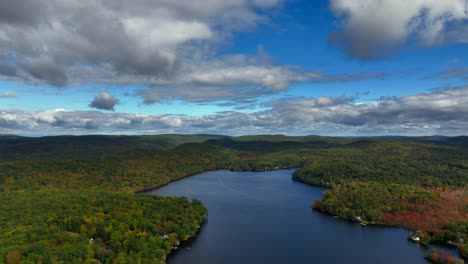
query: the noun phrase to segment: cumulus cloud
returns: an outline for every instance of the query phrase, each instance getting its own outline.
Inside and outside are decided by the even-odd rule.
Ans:
[[[18,1],[0,1],[0,61],[11,61],[15,66],[0,64],[0,75],[11,76],[31,82],[46,82],[55,86],[66,86],[69,82],[90,81],[83,72],[91,69],[96,71],[94,77],[104,79],[110,74],[122,75],[130,79],[169,81],[182,65],[207,55],[213,46],[221,42],[233,31],[250,29],[267,20],[266,11],[278,8],[282,5],[282,0],[197,0],[191,1],[153,0],[119,1],[97,0],[69,1],[62,0],[22,0]]]
[[[316,71],[298,71],[293,67],[272,65],[264,56],[268,56],[264,51],[260,50],[256,56],[237,55],[225,56],[197,64],[186,64],[172,81],[155,81],[147,88],[137,91],[137,95],[142,97],[145,104],[149,104],[176,99],[193,102],[210,102],[224,100],[239,103],[246,100],[285,91],[293,84],[307,82],[345,82],[372,79],[382,79],[386,77],[386,73],[378,72],[368,72],[353,74],[337,74],[333,75]],[[120,78],[116,76],[114,80]]]
[[[420,125],[435,124],[442,124],[448,122],[468,122],[468,87],[442,90],[433,92],[393,98],[382,98],[381,100],[369,103],[355,103],[352,98],[341,97],[335,98],[322,97],[324,98],[283,100],[270,103],[273,107],[275,114],[279,116],[279,119],[288,120],[287,116],[292,118],[291,122],[297,121],[297,125],[303,122],[308,123],[321,123],[351,126],[380,125],[405,125],[410,126],[414,124]]]
[[[273,56],[269,56],[260,45],[257,55],[220,55],[219,48],[231,39],[233,33],[253,29],[258,25],[269,21],[272,11],[282,7],[284,0],[197,0],[191,1],[153,0],[120,1],[98,0],[69,1],[64,0],[23,0],[19,1],[0,1],[0,79],[31,84],[49,84],[57,87],[78,86],[88,83],[110,84],[118,86],[133,85],[144,88],[131,94],[140,96],[145,104],[149,104],[177,99],[193,102],[238,101],[280,92],[297,83],[306,82],[339,82],[382,77],[382,73],[368,73],[333,75],[316,71],[304,71],[296,66],[275,64]]]
[[[17,94],[13,92],[7,92],[9,91],[1,93],[0,94],[0,98],[16,98],[17,96]]]
[[[160,82],[156,81],[146,88],[137,92],[144,100],[146,104],[177,99],[194,102],[207,102],[221,100],[228,100],[237,101],[283,91],[291,85],[295,83],[307,81],[317,81],[322,78],[323,73],[315,72],[296,72],[285,66],[275,66],[264,60],[262,53],[256,56],[235,55],[227,56],[196,64],[186,64],[173,80]]]
[[[119,104],[119,100],[114,97],[110,94],[104,92],[95,96],[91,103],[90,102],[89,107],[105,110],[110,110],[114,111],[115,104]]]
[[[459,43],[468,43],[468,14],[466,0],[382,0],[378,1],[360,0],[353,1],[343,0],[330,0],[330,7],[334,14],[340,19],[339,30],[330,36],[331,43],[342,47],[349,56],[363,60],[383,58],[392,54],[401,46],[413,38],[417,39],[420,44],[427,46],[439,45],[452,42]]]
[[[242,134],[283,133],[290,134],[355,135],[432,135],[436,134],[451,135],[467,134],[468,128],[468,86],[393,98],[382,98],[377,101],[366,103],[356,102],[355,98],[337,97],[298,98],[274,100],[266,103],[267,110],[250,113],[244,113],[233,111],[221,112],[203,116],[175,115],[148,115],[117,113],[106,113],[94,111],[66,111],[62,109],[50,111],[40,111],[32,112],[8,110],[0,110],[0,128],[2,133],[39,134],[87,134],[91,133],[120,134],[189,133],[211,133],[237,135]]]
[[[113,113],[106,113],[95,111],[68,111],[61,109],[55,110],[30,112],[20,111],[0,110],[0,127],[2,132],[24,130],[23,134],[30,131],[34,133],[53,134],[58,134],[65,130],[67,134],[106,133],[135,133],[137,129],[142,129],[141,133],[148,131],[166,131],[173,128],[181,127],[182,123],[182,119],[178,116],[160,115],[146,115]]]

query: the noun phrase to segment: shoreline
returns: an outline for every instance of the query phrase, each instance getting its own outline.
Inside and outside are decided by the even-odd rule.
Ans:
[[[284,170],[301,169],[298,167],[293,167],[289,168],[282,168],[266,170],[234,170],[226,168],[215,169],[213,170],[208,170],[184,176],[170,181],[166,183],[155,188],[151,188],[136,192],[137,193],[146,193],[150,194],[149,192],[160,188],[168,185],[172,183],[183,179],[188,177],[195,176],[202,173],[218,171],[245,172],[265,172],[279,170]],[[317,211],[322,214],[326,215],[338,220],[343,221],[350,223],[360,224],[362,226],[368,226],[374,228],[389,228],[402,229],[411,234],[411,230],[403,226],[386,224],[384,223],[364,223],[343,218],[339,216],[334,215],[328,212],[320,210],[311,206],[312,209]],[[431,245],[440,247],[445,248],[454,248],[454,246],[449,244],[438,241],[434,241],[429,243],[413,242],[414,243],[423,246],[427,250],[431,249]],[[181,241],[180,245],[186,248],[190,244],[197,239],[203,225],[205,225],[208,220],[206,215],[205,220],[201,223],[199,228],[194,236],[189,238],[185,241]],[[293,171],[291,174],[291,180],[307,185],[327,189],[332,189],[332,187],[330,186],[306,182],[295,176]],[[177,253],[181,248],[175,250],[171,250],[167,256],[167,258]],[[458,251],[458,247],[456,247],[458,256],[454,256],[462,259],[467,259]],[[319,200],[323,199],[323,193],[321,199]]]
[[[177,249],[172,249],[166,256],[166,261],[177,254],[179,254],[180,253],[182,249],[189,250],[190,250],[190,245],[198,238],[203,226],[205,226],[208,221],[207,216],[206,216],[202,223],[201,222],[200,226],[194,236],[192,236],[185,240],[180,241],[180,244],[179,244]]]
[[[146,193],[160,188],[168,185],[174,182],[176,182],[184,179],[188,177],[196,176],[196,175],[208,172],[221,171],[226,170],[224,171],[237,172],[253,172],[257,173],[264,172],[282,170],[291,170],[295,169],[296,170],[300,168],[298,167],[288,167],[282,168],[284,167],[279,167],[278,169],[262,170],[235,170],[227,168],[222,168],[210,170],[207,170],[195,173],[189,174],[185,176],[171,180],[161,185],[154,187],[146,188],[139,190],[133,193],[139,194],[140,193]],[[324,187],[326,186],[321,186],[317,185],[320,187]]]
[[[391,228],[402,229],[408,232],[408,234],[414,232],[403,226],[398,225],[394,225],[383,223],[364,223],[356,220],[352,220],[341,217],[337,215],[334,215],[327,211],[324,211],[314,207],[311,205],[312,209],[320,213],[341,221],[345,221],[349,223],[355,224],[359,224],[363,226],[374,228]],[[427,243],[413,241],[409,240],[411,242],[418,245],[423,246],[428,251],[432,246],[437,246],[448,249],[456,249],[457,254],[455,257],[464,260],[468,259],[460,253],[460,247],[445,242],[439,241],[430,241]]]

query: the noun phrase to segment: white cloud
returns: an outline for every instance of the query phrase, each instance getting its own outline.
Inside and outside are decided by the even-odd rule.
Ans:
[[[332,42],[343,47],[350,56],[362,59],[373,59],[387,56],[404,44],[413,36],[417,38],[421,44],[428,46],[443,44],[449,42],[457,42],[466,43],[468,39],[467,23],[468,19],[467,5],[465,0],[381,0],[377,1],[369,0],[357,0],[353,1],[343,0],[330,0],[330,6],[335,15],[343,19],[340,25],[340,30],[331,36]]]
[[[123,75],[146,84],[145,80],[172,81],[180,66],[209,54],[209,50],[224,40],[232,31],[248,29],[269,18],[259,12],[281,7],[282,1],[278,0],[257,1],[239,0],[197,0],[191,1],[153,0],[119,1],[97,0],[69,1],[64,0],[24,0],[20,1],[0,1],[0,59],[17,62],[16,72],[0,62],[0,74],[4,78],[16,76],[17,80],[25,80],[29,82],[47,82],[56,86],[66,86],[69,82],[94,81],[76,73],[91,68],[101,74],[104,68],[107,75],[98,77],[105,79],[108,74]]]
[[[0,112],[0,130],[4,133],[15,133],[25,135],[64,134],[143,134],[166,133],[210,133],[235,135],[271,133],[339,135],[349,136],[364,135],[456,135],[465,134],[468,130],[468,87],[463,87],[394,98],[383,98],[378,101],[367,103],[355,103],[352,97],[329,97],[284,99],[272,101],[266,104],[270,109],[253,113],[225,112],[202,116],[176,115],[150,115],[115,113],[106,113],[94,111],[42,111],[30,112],[9,110]]]
[[[192,83],[202,85],[235,86],[255,85],[265,89],[270,88],[274,90],[285,90],[293,83],[317,79],[322,77],[322,73],[310,72],[297,74],[285,67],[271,66],[256,66],[250,65],[236,66],[224,65],[221,67],[212,67],[212,64],[195,70],[185,77],[184,80],[187,83]]]
[[[47,83],[57,87],[78,86],[90,83],[109,84],[117,86],[134,85],[145,88],[135,92],[146,104],[177,99],[194,102],[233,101],[252,99],[286,90],[293,84],[303,82],[345,81],[379,77],[377,74],[367,74],[331,76],[321,72],[301,70],[298,66],[279,65],[260,47],[257,55],[234,54],[221,56],[219,48],[228,43],[235,32],[255,29],[257,25],[268,22],[272,12],[280,8],[286,0],[196,0],[190,1],[156,0],[115,1],[103,0],[85,0],[79,1],[57,0],[22,0],[18,1],[0,1],[0,79],[31,84]]]

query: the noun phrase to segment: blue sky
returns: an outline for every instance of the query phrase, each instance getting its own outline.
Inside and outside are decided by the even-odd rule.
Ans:
[[[26,12],[0,21],[0,114],[0,133],[22,133],[26,135],[115,133],[129,134],[148,133],[200,133],[257,134],[266,133],[347,135],[402,134],[406,135],[433,134],[460,135],[467,131],[464,105],[468,75],[468,16],[463,0],[448,0],[442,4],[431,0],[424,0],[407,3],[403,1],[303,1],[299,0],[213,1],[206,3],[202,0],[187,7],[177,1],[170,3],[141,0],[134,5],[108,6],[100,1],[84,1],[82,5],[94,6],[95,11],[87,15],[89,21],[101,21],[103,12],[109,15],[109,21],[119,20],[120,24],[101,30],[90,25],[67,21],[66,15],[80,14],[79,5],[65,5],[62,0],[45,2],[47,13],[36,15],[58,24],[45,23]],[[261,116],[281,120],[281,127],[269,125]],[[235,127],[230,128],[228,114],[243,121]],[[102,122],[101,119],[114,120],[120,117],[126,125]],[[421,112],[434,116],[454,116],[433,120]],[[133,122],[141,116],[152,122]],[[429,109],[419,109],[416,99]],[[335,120],[350,120],[359,117],[360,121],[352,122]],[[395,122],[383,122],[394,118],[398,116]],[[387,105],[397,105],[388,110]],[[91,121],[97,125],[86,126]]]

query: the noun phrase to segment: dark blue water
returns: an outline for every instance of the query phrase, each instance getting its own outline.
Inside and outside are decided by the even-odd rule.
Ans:
[[[186,264],[195,263],[199,264],[220,263],[228,264],[291,263],[299,264],[304,263],[373,263],[391,264],[400,263],[427,264],[424,255],[425,249],[408,241],[406,237],[408,231],[403,229],[363,226],[334,218],[311,209],[313,201],[321,198],[324,188],[305,185],[291,180],[292,170],[280,170],[259,173],[220,171],[209,172],[186,178],[155,190],[150,193],[166,196],[184,196],[201,200],[209,210],[208,220],[197,237],[188,246],[180,249],[168,259],[168,264]]]

